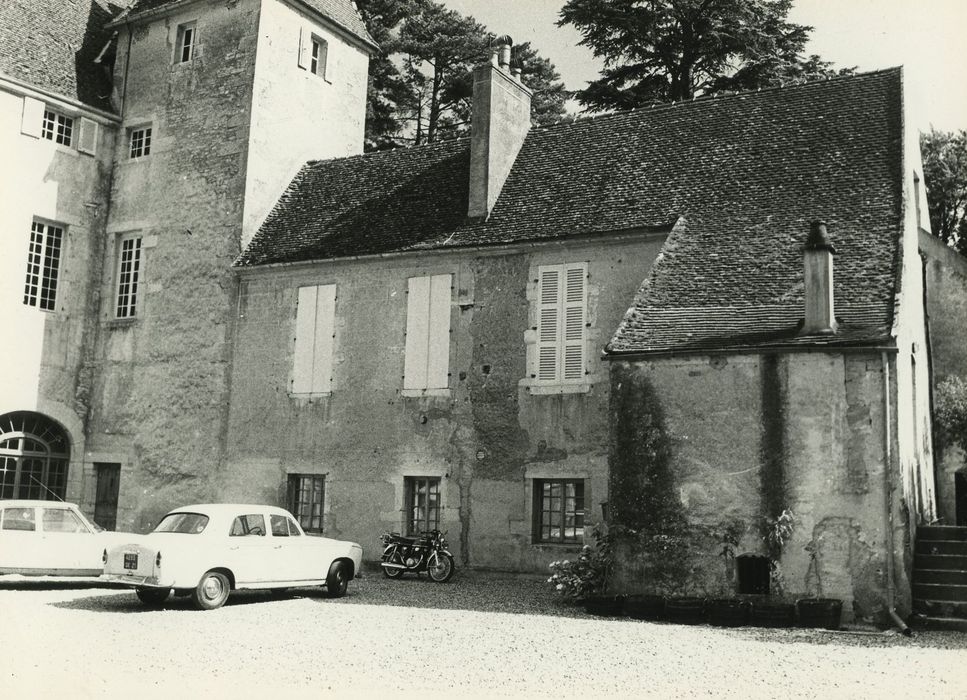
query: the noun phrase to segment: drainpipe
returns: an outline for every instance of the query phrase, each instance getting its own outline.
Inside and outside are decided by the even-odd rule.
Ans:
[[[887,598],[886,605],[887,613],[901,633],[906,636],[912,636],[912,632],[896,611],[894,604],[896,592],[895,575],[895,562],[893,528],[892,487],[890,476],[890,472],[892,460],[892,445],[889,362],[887,352],[881,352],[881,359],[883,367],[884,407],[884,453],[885,459],[883,483],[885,500],[884,517],[885,541],[887,556]]]

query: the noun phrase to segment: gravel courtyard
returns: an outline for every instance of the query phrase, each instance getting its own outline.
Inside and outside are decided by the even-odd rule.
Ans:
[[[727,630],[589,617],[581,609],[555,602],[540,579],[459,572],[448,585],[413,579],[389,582],[378,573],[368,572],[351,584],[348,597],[331,601],[312,588],[278,598],[255,592],[234,594],[225,608],[210,612],[195,612],[187,599],[171,599],[163,610],[145,610],[131,591],[98,587],[92,582],[31,581],[0,577],[0,685],[4,697],[32,698],[173,697],[308,697],[352,695],[356,697],[426,697],[428,691],[472,697],[600,697],[967,698],[967,634],[923,632],[911,640],[896,634],[858,634],[748,628]]]

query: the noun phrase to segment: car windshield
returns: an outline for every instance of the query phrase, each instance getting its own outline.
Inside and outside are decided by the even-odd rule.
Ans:
[[[190,534],[197,534],[202,532],[207,525],[209,520],[208,516],[196,513],[172,513],[165,516],[165,517],[154,530],[154,532],[164,532]]]

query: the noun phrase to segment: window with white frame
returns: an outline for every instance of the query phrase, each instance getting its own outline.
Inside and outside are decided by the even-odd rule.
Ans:
[[[449,384],[450,319],[452,290],[452,274],[442,274],[408,278],[407,312],[403,391],[446,390]]]
[[[116,304],[116,318],[134,318],[137,314],[141,272],[142,239],[140,235],[131,235],[120,238],[118,246]]]
[[[328,394],[331,390],[332,360],[333,356],[336,291],[336,285],[300,286],[298,295],[291,395],[313,395]]]
[[[310,60],[310,64],[309,68],[310,72],[323,78],[326,78],[326,72],[328,53],[328,43],[324,40],[313,35],[311,39]]]
[[[176,63],[185,63],[190,61],[195,57],[197,46],[197,27],[195,22],[189,22],[178,26],[175,60]]]
[[[327,79],[329,46],[327,41],[316,34],[310,28],[301,28],[299,39],[298,66],[313,74]]]
[[[148,126],[130,129],[129,158],[139,158],[149,155],[151,150],[152,128]]]
[[[579,383],[585,381],[585,362],[587,339],[587,288],[588,266],[586,262],[538,266],[537,358],[536,377],[537,383],[552,384]]]
[[[64,233],[62,226],[34,220],[32,224],[28,252],[24,297],[24,304],[44,310],[51,311],[55,309],[56,297],[59,275]]]
[[[74,118],[64,114],[56,112],[48,108],[44,112],[41,131],[41,136],[56,143],[67,146],[71,146],[73,142],[74,122]]]
[[[441,508],[440,489],[441,481],[439,477],[405,477],[404,482],[405,517],[405,530],[408,535],[413,536],[439,529]]]
[[[287,503],[289,511],[296,517],[305,532],[323,533],[325,479],[325,475],[307,474],[289,474],[287,478]]]

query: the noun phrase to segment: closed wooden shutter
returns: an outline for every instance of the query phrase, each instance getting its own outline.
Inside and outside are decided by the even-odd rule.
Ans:
[[[408,282],[407,316],[403,388],[407,390],[444,389],[449,385],[450,316],[452,275],[445,274],[410,278]]]
[[[336,290],[336,285],[300,287],[296,319],[296,332],[294,352],[292,385],[291,392],[295,394],[317,394],[331,391],[332,360],[334,345],[334,329]]]
[[[554,265],[539,267],[539,295],[538,357],[537,380],[543,382],[555,382],[558,378],[558,364],[560,348],[561,287],[564,265]]]
[[[587,296],[587,263],[574,263],[573,264],[540,266],[539,271],[538,310],[537,381],[546,383],[581,381],[585,375]]]
[[[24,97],[21,130],[22,133],[36,138],[40,138],[42,133],[42,127],[45,108],[44,102],[30,97]]]
[[[94,155],[96,152],[98,129],[98,124],[92,120],[82,117],[80,117],[80,124],[77,149],[84,153]]]

